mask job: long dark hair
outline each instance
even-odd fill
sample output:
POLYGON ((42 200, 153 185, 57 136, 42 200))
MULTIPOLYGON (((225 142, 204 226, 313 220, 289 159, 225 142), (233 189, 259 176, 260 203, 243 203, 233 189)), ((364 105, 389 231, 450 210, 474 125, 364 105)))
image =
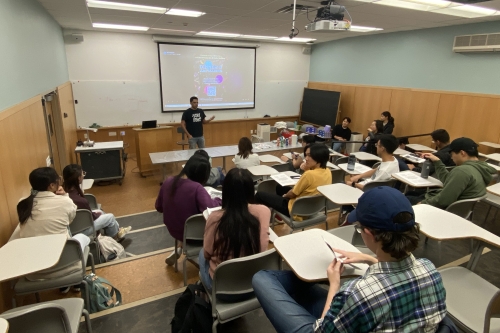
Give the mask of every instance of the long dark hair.
POLYGON ((249 138, 245 137, 242 137, 239 141, 238 145, 238 149, 239 149, 238 155, 244 159, 246 159, 251 153, 252 155, 252 150, 253 148, 252 143, 249 138))
POLYGON ((189 179, 193 181, 197 182, 203 185, 206 183, 209 178, 210 172, 210 164, 208 160, 204 157, 199 154, 195 154, 187 161, 184 167, 178 175, 174 177, 174 178, 170 194, 171 198, 174 196, 176 191, 179 179, 185 175, 189 179))
POLYGON ((392 117, 390 112, 389 111, 386 111, 382 112, 382 115, 387 118, 388 118, 388 122, 393 124, 394 126, 394 118, 392 117))
POLYGON ((248 204, 254 202, 254 189, 252 177, 249 171, 244 169, 233 168, 227 173, 222 190, 222 207, 224 212, 215 231, 214 238, 213 252, 223 261, 227 260, 231 255, 235 258, 255 254, 260 252, 260 223, 258 219, 249 212, 248 204))
POLYGON ((77 164, 71 164, 66 166, 63 170, 63 187, 66 192, 69 192, 70 190, 75 189, 81 197, 84 197, 83 191, 82 191, 80 186, 79 179, 83 172, 83 170, 81 166, 77 164))
POLYGON ((59 176, 56 171, 52 168, 48 167, 41 167, 43 168, 38 168, 32 171, 29 176, 29 181, 32 187, 31 194, 26 198, 20 201, 17 206, 17 211, 20 224, 24 224, 31 216, 32 211, 35 197, 37 192, 47 191, 47 188, 53 183, 59 184, 59 176))
POLYGON ((383 133, 384 129, 383 121, 379 120, 375 120, 375 125, 377 133, 383 133))

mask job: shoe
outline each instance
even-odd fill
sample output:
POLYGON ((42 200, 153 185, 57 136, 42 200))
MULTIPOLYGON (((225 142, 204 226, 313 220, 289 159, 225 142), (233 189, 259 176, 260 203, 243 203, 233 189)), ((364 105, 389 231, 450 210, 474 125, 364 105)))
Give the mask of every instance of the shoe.
POLYGON ((81 290, 80 285, 75 285, 72 287, 74 292, 80 292, 81 290))
POLYGON ((69 292, 70 288, 69 286, 64 288, 59 288, 60 292, 60 293, 65 294, 69 292))
POLYGON ((173 266, 179 257, 182 252, 182 250, 183 249, 179 248, 177 250, 177 254, 175 250, 165 259, 165 263, 169 266, 173 266))
POLYGON ((342 212, 341 221, 342 221, 340 225, 338 226, 340 227, 349 225, 348 221, 347 220, 350 213, 349 211, 349 213, 345 212, 342 212), (345 213, 345 218, 344 216, 345 213))
POLYGON ((123 240, 124 236, 132 230, 132 227, 130 226, 125 228, 122 227, 120 228, 118 234, 117 233, 117 238, 119 241, 123 240))
POLYGON ((274 218, 275 224, 284 224, 284 222, 280 216, 276 214, 275 214, 274 218))

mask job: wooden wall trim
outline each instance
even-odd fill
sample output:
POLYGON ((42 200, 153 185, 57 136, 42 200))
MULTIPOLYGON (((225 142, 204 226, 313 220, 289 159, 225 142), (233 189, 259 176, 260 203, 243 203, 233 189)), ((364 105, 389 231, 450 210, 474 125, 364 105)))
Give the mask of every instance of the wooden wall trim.
POLYGON ((35 103, 40 103, 41 97, 41 95, 37 95, 27 100, 15 105, 8 108, 1 112, 0 113, 0 121, 1 121, 17 113, 18 112, 23 110, 35 103))

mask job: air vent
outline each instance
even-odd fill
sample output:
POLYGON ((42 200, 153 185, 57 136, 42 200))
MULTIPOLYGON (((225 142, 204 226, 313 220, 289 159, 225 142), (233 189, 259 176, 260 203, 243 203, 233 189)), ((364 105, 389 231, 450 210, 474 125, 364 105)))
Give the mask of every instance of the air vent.
MULTIPOLYGON (((304 13, 308 11, 315 10, 318 8, 314 6, 309 6, 297 4, 296 7, 296 13, 299 14, 302 12, 304 13)), ((291 5, 283 7, 275 11, 275 13, 292 13, 293 11, 293 4, 291 4, 291 5)))
POLYGON ((492 34, 481 34, 475 35, 455 36, 453 51, 458 53, 463 52, 495 52, 500 51, 500 33, 496 33, 492 34))

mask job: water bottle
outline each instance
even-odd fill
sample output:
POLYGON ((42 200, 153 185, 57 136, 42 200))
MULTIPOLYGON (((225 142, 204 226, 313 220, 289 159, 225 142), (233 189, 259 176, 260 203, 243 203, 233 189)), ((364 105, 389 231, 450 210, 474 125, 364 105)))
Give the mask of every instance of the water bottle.
POLYGON ((297 127, 297 121, 294 121, 294 128, 296 131, 297 127))
POLYGON ((348 158, 347 170, 352 171, 354 171, 355 167, 356 158, 354 154, 350 154, 348 158))
POLYGON ((424 163, 422 165, 421 176, 422 178, 427 179, 430 173, 430 167, 432 162, 430 160, 426 159, 424 163))

